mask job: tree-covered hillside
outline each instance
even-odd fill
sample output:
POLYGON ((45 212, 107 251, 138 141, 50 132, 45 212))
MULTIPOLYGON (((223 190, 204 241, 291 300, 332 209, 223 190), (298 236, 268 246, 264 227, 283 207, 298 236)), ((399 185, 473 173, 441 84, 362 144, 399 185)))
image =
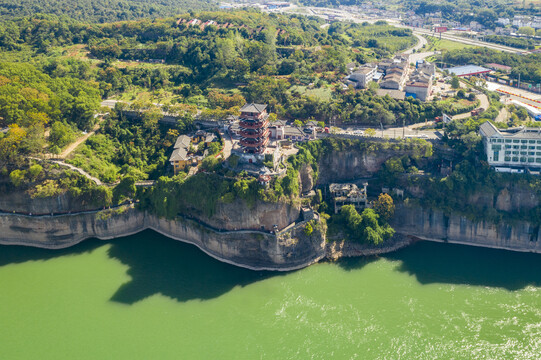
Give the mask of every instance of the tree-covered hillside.
POLYGON ((95 22, 102 23, 107 22, 131 20, 141 18, 150 18, 165 17, 192 10, 212 9, 217 6, 217 2, 213 0, 204 1, 196 0, 162 0, 158 1, 146 0, 79 0, 75 1, 65 0, 0 0, 0 16, 7 17, 33 16, 37 14, 51 14, 89 22, 95 22))

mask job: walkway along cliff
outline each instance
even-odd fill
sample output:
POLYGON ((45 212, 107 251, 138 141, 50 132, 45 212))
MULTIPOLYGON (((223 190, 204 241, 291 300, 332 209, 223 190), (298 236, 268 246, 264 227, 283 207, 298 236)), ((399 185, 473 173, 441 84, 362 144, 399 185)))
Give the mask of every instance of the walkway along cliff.
POLYGON ((193 220, 178 218, 174 220, 161 219, 146 212, 139 211, 132 207, 126 207, 115 210, 106 210, 93 213, 52 216, 32 216, 5 214, 0 215, 0 228, 2 232, 0 244, 32 246, 53 249, 69 247, 89 238, 95 238, 106 240, 131 235, 147 229, 152 229, 168 237, 195 245, 209 255, 221 261, 254 270, 270 270, 285 271, 303 268, 320 260, 325 257, 325 240, 324 229, 320 226, 316 226, 311 234, 307 235, 304 230, 306 222, 302 221, 276 234, 252 230, 230 231, 218 231, 193 220))

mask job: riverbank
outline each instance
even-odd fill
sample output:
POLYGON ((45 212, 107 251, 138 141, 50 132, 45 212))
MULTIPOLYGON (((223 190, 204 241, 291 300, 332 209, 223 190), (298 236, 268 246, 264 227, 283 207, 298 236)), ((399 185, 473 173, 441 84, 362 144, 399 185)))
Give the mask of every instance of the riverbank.
POLYGON ((114 210, 107 210, 93 213, 71 214, 55 216, 29 216, 13 214, 0 214, 0 227, 3 231, 0 244, 30 246, 51 249, 61 249, 75 245, 86 239, 93 238, 105 240, 129 236, 150 229, 170 238, 194 245, 210 256, 227 263, 252 270, 289 271, 303 268, 317 262, 325 257, 325 234, 321 226, 308 236, 305 232, 306 221, 300 222, 276 234, 267 232, 252 230, 228 231, 218 231, 193 220, 182 218, 171 220, 159 218, 149 213, 136 210, 132 205, 114 210))
POLYGON ((2 234, 0 244, 29 246, 50 249, 60 249, 70 247, 90 238, 106 240, 129 236, 150 229, 170 238, 194 245, 211 257, 226 263, 256 271, 291 271, 306 267, 324 259, 333 261, 341 258, 380 255, 393 252, 420 240, 443 242, 514 251, 541 253, 540 229, 525 222, 513 224, 495 224, 484 222, 474 222, 458 215, 446 215, 442 212, 418 207, 398 206, 392 225, 397 232, 391 241, 378 246, 342 241, 327 241, 324 226, 315 226, 316 230, 308 236, 305 230, 307 221, 302 221, 275 233, 255 230, 240 230, 232 231, 215 229, 201 222, 186 218, 164 219, 136 209, 132 204, 112 210, 50 216, 32 216, 16 214, 0 214, 0 227, 2 234))

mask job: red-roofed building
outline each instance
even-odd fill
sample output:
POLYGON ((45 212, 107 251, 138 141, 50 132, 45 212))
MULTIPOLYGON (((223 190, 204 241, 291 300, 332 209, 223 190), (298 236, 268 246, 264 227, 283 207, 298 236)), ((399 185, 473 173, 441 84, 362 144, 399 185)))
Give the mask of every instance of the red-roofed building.
POLYGON ((505 73, 510 73, 512 69, 512 67, 499 64, 495 63, 488 63, 490 64, 485 64, 486 67, 496 71, 507 72, 505 73))

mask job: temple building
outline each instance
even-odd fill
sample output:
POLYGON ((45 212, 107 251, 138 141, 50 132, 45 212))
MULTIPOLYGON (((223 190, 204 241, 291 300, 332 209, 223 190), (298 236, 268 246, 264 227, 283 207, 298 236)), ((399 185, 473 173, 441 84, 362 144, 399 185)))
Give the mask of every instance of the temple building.
POLYGON ((241 114, 239 118, 239 134, 241 137, 240 144, 244 153, 251 154, 264 154, 266 148, 269 142, 269 135, 270 133, 268 127, 269 125, 268 114, 266 110, 267 105, 261 104, 245 104, 240 110, 241 114))

